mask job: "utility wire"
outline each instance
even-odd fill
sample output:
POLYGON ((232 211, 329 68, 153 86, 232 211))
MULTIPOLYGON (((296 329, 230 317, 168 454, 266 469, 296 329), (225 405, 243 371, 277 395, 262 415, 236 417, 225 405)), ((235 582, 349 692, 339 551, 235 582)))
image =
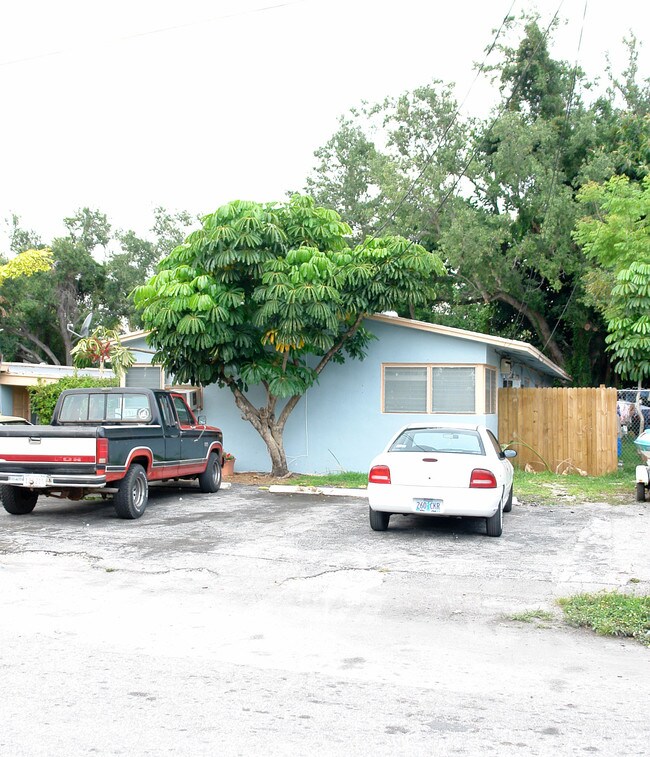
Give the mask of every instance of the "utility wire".
MULTIPOLYGON (((134 33, 118 37, 113 40, 109 40, 106 44, 113 42, 118 42, 166 33, 180 29, 185 29, 197 26, 202 26, 212 22, 272 11, 282 8, 305 3, 310 0, 284 0, 286 1, 270 5, 227 13, 203 19, 134 33)), ((84 48, 79 47, 52 51, 40 54, 0 62, 0 67, 5 67, 27 62, 59 56, 84 48)))
POLYGON ((487 59, 495 47, 502 30, 509 19, 516 0, 513 0, 499 27, 491 44, 488 49, 475 77, 467 91, 461 103, 454 113, 439 139, 433 151, 429 153, 425 148, 427 158, 423 167, 414 179, 394 209, 385 221, 362 245, 362 249, 379 236, 384 229, 393 221, 396 215, 409 197, 428 169, 443 143, 447 135, 458 118, 461 110, 468 98, 476 82, 482 73, 487 63, 487 59))

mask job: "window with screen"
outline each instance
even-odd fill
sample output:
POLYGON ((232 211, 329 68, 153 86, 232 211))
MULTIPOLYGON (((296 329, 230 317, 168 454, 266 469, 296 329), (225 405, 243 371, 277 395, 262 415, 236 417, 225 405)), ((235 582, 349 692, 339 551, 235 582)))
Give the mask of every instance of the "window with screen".
POLYGON ((385 366, 384 371, 384 412, 391 413, 427 413, 427 367, 397 367, 385 366))
POLYGON ((432 412, 447 413, 474 413, 476 406, 476 367, 448 367, 431 367, 431 406, 432 412))
POLYGON ((441 365, 437 364, 421 365, 382 365, 382 409, 383 413, 472 414, 496 414, 497 398, 497 370, 490 366, 474 365, 441 365))

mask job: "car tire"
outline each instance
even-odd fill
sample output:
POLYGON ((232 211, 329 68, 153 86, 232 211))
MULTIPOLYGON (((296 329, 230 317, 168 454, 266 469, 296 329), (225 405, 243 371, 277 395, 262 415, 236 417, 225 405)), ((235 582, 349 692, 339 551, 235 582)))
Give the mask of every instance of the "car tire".
POLYGON ((114 497, 113 501, 116 513, 119 518, 126 519, 136 519, 141 517, 147 507, 148 501, 148 482, 144 468, 138 464, 133 464, 128 470, 126 474, 120 483, 118 490, 114 497))
POLYGON ((388 527, 391 513, 373 510, 370 506, 369 508, 369 520, 371 529, 375 531, 386 531, 388 527))
POLYGON ((33 511, 38 499, 39 494, 29 489, 7 485, 0 485, 0 496, 5 510, 12 515, 22 515, 31 513, 33 511))
POLYGON ((497 510, 493 516, 486 518, 486 527, 487 535, 493 537, 500 537, 502 533, 502 519, 503 510, 501 502, 500 500, 499 502, 497 510))
POLYGON ((220 489, 222 477, 221 465, 217 454, 213 452, 209 455, 205 471, 198 476, 198 480, 200 491, 204 493, 215 493, 220 489))
POLYGON ((636 482, 636 501, 641 502, 645 502, 646 498, 646 488, 645 484, 641 482, 636 482))
POLYGON ((503 508, 503 512, 507 513, 511 512, 513 503, 513 485, 511 485, 508 498, 503 508))

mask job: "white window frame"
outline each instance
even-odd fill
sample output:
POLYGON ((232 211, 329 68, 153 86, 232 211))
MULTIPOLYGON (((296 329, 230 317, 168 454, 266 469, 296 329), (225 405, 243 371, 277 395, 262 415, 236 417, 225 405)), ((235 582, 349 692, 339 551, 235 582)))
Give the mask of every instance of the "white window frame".
POLYGON ((394 415, 463 415, 469 417, 492 414, 486 404, 486 371, 493 371, 495 379, 494 415, 497 411, 496 398, 497 393, 496 386, 496 368, 490 365, 478 363, 395 363, 381 363, 381 386, 380 409, 381 414, 394 415), (474 411, 433 411, 432 406, 432 368, 475 368, 475 388, 474 411), (393 411, 385 409, 386 394, 385 379, 385 372, 387 368, 427 368, 426 379, 427 383, 426 390, 426 410, 420 411, 393 411))
POLYGON ((496 415, 498 411, 497 371, 496 368, 489 366, 484 366, 484 371, 485 391, 484 395, 485 399, 484 410, 485 414, 496 415), (492 397, 488 396, 488 390, 490 386, 490 382, 488 380, 488 375, 492 375, 491 389, 492 387, 492 397))

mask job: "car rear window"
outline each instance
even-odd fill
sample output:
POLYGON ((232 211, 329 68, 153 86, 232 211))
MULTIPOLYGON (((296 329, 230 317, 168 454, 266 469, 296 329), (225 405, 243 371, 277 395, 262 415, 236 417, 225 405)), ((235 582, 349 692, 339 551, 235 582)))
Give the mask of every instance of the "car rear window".
POLYGON ((485 453, 482 441, 477 431, 465 429, 417 428, 404 430, 390 447, 389 452, 428 452, 470 454, 477 455, 484 455, 485 453))
POLYGON ((90 393, 86 394, 80 393, 68 395, 64 397, 59 417, 59 422, 66 423, 79 423, 88 422, 93 423, 104 422, 119 423, 123 422, 136 423, 147 423, 152 419, 148 395, 132 393, 90 393))

